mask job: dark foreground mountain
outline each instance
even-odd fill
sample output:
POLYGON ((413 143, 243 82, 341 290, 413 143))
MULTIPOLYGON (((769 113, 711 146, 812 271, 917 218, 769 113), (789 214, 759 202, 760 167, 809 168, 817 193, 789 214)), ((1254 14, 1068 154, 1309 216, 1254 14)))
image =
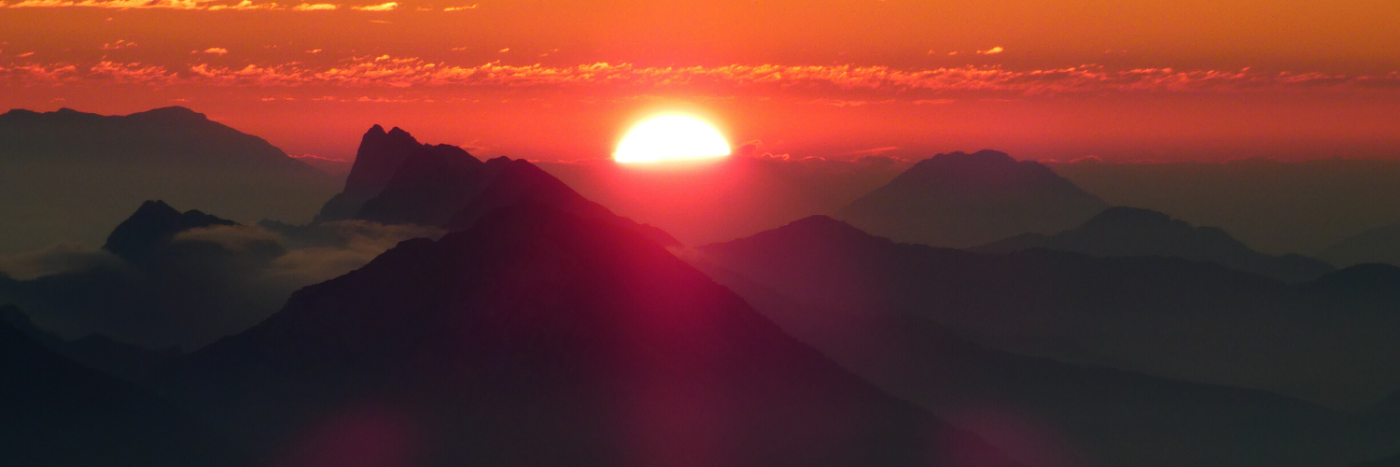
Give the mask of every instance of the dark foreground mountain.
POLYGON ((149 199, 165 199, 178 205, 197 206, 238 219, 276 218, 294 221, 309 219, 320 203, 335 193, 336 178, 297 161, 263 139, 237 131, 183 107, 170 107, 122 116, 104 116, 65 109, 44 113, 15 109, 0 116, 0 218, 14 220, 0 231, 0 247, 5 251, 34 250, 60 240, 79 240, 98 245, 110 227, 125 217, 132 206, 149 199))
POLYGON ((245 456, 217 438, 212 431, 174 406, 151 395, 133 385, 76 364, 48 350, 6 322, 0 322, 0 411, 0 456, 6 465, 70 467, 89 466, 230 466, 249 465, 245 456))
POLYGON ((1400 387, 1400 313, 1400 269, 1383 266, 1360 266, 1337 271, 1311 282, 1289 284, 1215 265, 1166 257, 1094 258, 1081 254, 1040 250, 994 255, 890 242, 829 218, 815 217, 752 237, 704 248, 707 259, 801 303, 833 308, 919 316, 988 346, 1061 360, 1128 369, 1176 379, 1264 389, 1340 407, 1360 410, 1400 387))
POLYGON ((1016 161, 1003 152, 981 151, 973 154, 962 153, 940 154, 918 163, 886 185, 855 201, 834 216, 870 232, 899 241, 949 247, 970 247, 1024 233, 1053 233, 1073 228, 1108 207, 1104 202, 1034 161, 1016 161))
POLYGON ((1336 269, 1322 261, 1294 254, 1275 256, 1262 254, 1237 241, 1224 231, 1213 227, 1196 227, 1156 211, 1127 207, 1111 207, 1076 228, 1051 235, 1028 233, 972 248, 972 252, 1005 253, 1036 248, 1075 252, 1097 257, 1168 256, 1220 264, 1235 269, 1286 281, 1313 280, 1336 269))
POLYGON ((338 465, 352 460, 367 465, 773 466, 929 465, 998 466, 1011 464, 978 439, 954 429, 912 405, 886 395, 785 334, 728 291, 642 235, 604 219, 581 218, 546 207, 528 205, 500 210, 438 241, 407 240, 357 272, 298 291, 283 310, 256 327, 198 351, 189 364, 164 380, 168 392, 258 450, 273 465, 338 465))
POLYGON ((679 244, 663 231, 616 215, 606 208, 585 198, 554 177, 527 161, 500 157, 482 162, 456 146, 421 144, 403 129, 394 128, 387 132, 376 124, 365 134, 343 191, 328 202, 316 218, 317 222, 350 219, 364 220, 386 224, 414 224, 444 227, 455 231, 469 228, 479 217, 499 207, 528 203, 548 206, 587 218, 604 218, 643 233, 654 240, 670 245, 679 244))
POLYGON ((53 333, 34 326, 25 313, 12 305, 0 306, 0 320, 19 332, 32 341, 41 345, 48 350, 83 366, 129 381, 143 381, 157 370, 180 359, 183 355, 178 349, 169 348, 158 351, 116 341, 104 335, 92 334, 73 340, 66 340, 53 333))
POLYGON ((1320 252, 1318 256, 1340 266, 1348 266, 1366 263, 1381 263, 1400 266, 1400 223, 1373 228, 1342 240, 1320 252))

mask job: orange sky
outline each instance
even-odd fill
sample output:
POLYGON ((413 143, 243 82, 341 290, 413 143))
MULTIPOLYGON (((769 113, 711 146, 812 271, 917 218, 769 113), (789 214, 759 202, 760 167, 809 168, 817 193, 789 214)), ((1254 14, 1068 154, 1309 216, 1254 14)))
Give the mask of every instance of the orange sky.
POLYGON ((1400 157, 1400 4, 1392 0, 1342 1, 898 1, 548 1, 544 0, 360 3, 0 0, 0 107, 127 113, 165 105, 184 105, 266 138, 291 153, 348 158, 363 131, 374 123, 403 126, 426 141, 465 145, 482 154, 557 160, 606 157, 629 123, 655 110, 688 110, 708 116, 736 143, 761 139, 767 151, 803 156, 848 157, 877 153, 918 156, 933 152, 998 148, 1024 158, 1182 159, 1360 157, 1400 157))

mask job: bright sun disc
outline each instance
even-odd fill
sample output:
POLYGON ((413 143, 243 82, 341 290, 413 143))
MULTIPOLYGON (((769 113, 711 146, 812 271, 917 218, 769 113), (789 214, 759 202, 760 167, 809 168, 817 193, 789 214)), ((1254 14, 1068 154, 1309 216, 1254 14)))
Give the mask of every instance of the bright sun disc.
POLYGON ((614 155, 615 161, 622 163, 653 162, 665 160, 687 160, 723 157, 731 154, 731 150, 726 140, 716 129, 699 119, 682 115, 662 115, 647 120, 635 126, 623 139, 614 155))

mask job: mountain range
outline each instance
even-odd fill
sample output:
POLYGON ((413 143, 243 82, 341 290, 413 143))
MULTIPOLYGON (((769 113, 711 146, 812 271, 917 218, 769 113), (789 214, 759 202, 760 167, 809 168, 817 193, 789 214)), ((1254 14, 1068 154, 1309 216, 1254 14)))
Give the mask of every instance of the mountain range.
POLYGON ((973 248, 972 252, 1005 253, 1036 248, 1075 252, 1097 257, 1122 256, 1168 256, 1220 264, 1235 269, 1287 281, 1311 280, 1336 270, 1326 262, 1294 254, 1279 256, 1266 255, 1253 250, 1220 229, 1211 227, 1196 227, 1156 211, 1126 207, 1113 207, 1105 210, 1074 229, 1049 235, 1027 233, 973 248))
POLYGON ((836 213, 835 217, 872 233, 900 241, 944 247, 970 247, 1024 233, 1052 233, 1073 228, 1109 206, 1102 201, 1035 161, 1017 161, 1004 153, 986 150, 970 154, 961 152, 937 155, 919 162, 887 184, 856 200, 836 213))
POLYGON ((0 252, 26 251, 46 247, 58 239, 100 244, 108 229, 129 214, 130 207, 151 199, 164 199, 180 205, 193 205, 245 221, 269 218, 300 222, 311 217, 324 200, 335 193, 337 178, 297 161, 266 141, 211 120, 204 115, 182 107, 168 107, 122 116, 107 116, 64 109, 42 113, 16 109, 0 115, 0 216, 10 221, 0 231, 0 252))
POLYGON ((1192 224, 1220 227, 1258 251, 1275 255, 1293 252, 1315 256, 1331 261, 1320 252, 1342 240, 1378 226, 1400 223, 1400 166, 1399 160, 1333 158, 1298 162, 1252 159, 1221 162, 1129 163, 1104 162, 1091 159, 1072 162, 1045 162, 1058 174, 1113 205, 1138 207, 1163 212, 1192 224))
POLYGON ((1400 386, 1400 347, 1394 333, 1400 326, 1400 269, 1387 266, 1359 266, 1330 273, 1314 281, 1291 284, 1213 264, 1166 257, 1097 258, 1075 253, 1039 250, 993 255, 891 242, 827 217, 813 217, 753 237, 700 248, 708 261, 806 305, 921 317, 982 345, 1023 354, 1141 372, 1167 378, 1269 390, 1340 408, 1360 409, 1400 386))
POLYGON ((915 406, 885 394, 788 336, 733 294, 638 232, 606 219, 581 217, 549 207, 529 203, 493 211, 467 229, 436 240, 406 241, 352 274, 298 291, 281 311, 249 330, 200 350, 156 385, 273 464, 312 465, 367 455, 372 465, 1006 465, 1015 465, 983 442, 940 421, 915 406))

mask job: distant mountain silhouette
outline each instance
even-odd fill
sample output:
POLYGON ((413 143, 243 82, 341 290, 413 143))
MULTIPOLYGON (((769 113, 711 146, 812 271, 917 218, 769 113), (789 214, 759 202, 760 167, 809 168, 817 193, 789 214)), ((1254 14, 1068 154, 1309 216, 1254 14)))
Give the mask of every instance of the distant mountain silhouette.
MULTIPOLYGON (((467 169, 480 167, 483 163, 456 146, 421 144, 407 132, 396 127, 386 133, 380 125, 374 125, 363 137, 350 173, 347 178, 344 189, 327 203, 317 217, 318 221, 344 220, 356 218, 364 204, 384 192, 396 177, 404 178, 399 184, 425 183, 432 184, 431 188, 446 187, 460 180, 467 169), (411 159, 412 163, 402 175, 399 171, 411 159)), ((417 201, 442 202, 435 199, 417 201)))
POLYGON ((1320 252, 1318 256, 1340 266, 1349 266, 1366 263, 1384 263, 1400 267, 1400 223, 1373 228, 1342 240, 1320 252))
MULTIPOLYGON (((1220 227, 1258 251, 1270 254, 1297 252, 1314 255, 1352 235, 1377 226, 1400 223, 1400 164, 1400 160, 1337 158, 1292 162, 1256 158, 1221 162, 1117 163, 1088 160, 1066 163, 1046 162, 1055 172, 1113 205, 1141 207, 1167 213, 1194 224, 1220 227)), ((1317 255, 1339 267, 1351 265, 1344 261, 1317 255)))
POLYGON ((734 295, 644 236, 607 219, 581 217, 550 207, 527 203, 487 213, 469 229, 434 240, 405 241, 360 270, 297 292, 282 311, 255 327, 196 352, 189 363, 160 384, 180 401, 237 435, 275 464, 316 465, 350 457, 369 465, 532 465, 805 466, 904 465, 1004 466, 1013 464, 979 440, 938 421, 921 409, 883 393, 782 332, 734 295))
POLYGON ((292 158, 263 139, 236 130, 183 107, 169 107, 123 116, 105 116, 66 109, 43 113, 15 109, 0 115, 0 214, 1 219, 23 219, 22 226, 12 223, 0 229, 0 247, 7 251, 34 250, 60 240, 80 240, 99 245, 109 228, 127 215, 131 206, 149 199, 163 199, 179 205, 195 205, 241 220, 276 218, 300 222, 314 214, 317 206, 336 191, 336 178, 292 158))
POLYGON ((566 185, 529 162, 501 157, 482 162, 456 146, 419 144, 407 131, 395 128, 386 133, 377 124, 365 135, 343 192, 328 202, 317 218, 318 222, 342 219, 366 220, 387 224, 414 224, 440 226, 455 230, 469 228, 476 219, 495 208, 523 203, 541 204, 586 217, 608 218, 642 232, 654 240, 670 245, 679 244, 665 232, 615 215, 606 208, 584 198, 566 185))
POLYGON ((178 233, 192 229, 219 225, 230 226, 238 223, 194 210, 182 213, 160 200, 144 202, 128 219, 117 226, 108 237, 102 248, 130 261, 135 261, 162 245, 167 244, 178 233))
POLYGON ((969 247, 1027 232, 1050 233, 1073 228, 1108 207, 1104 202, 1034 161, 1017 161, 1004 153, 986 150, 971 154, 959 152, 937 155, 918 163, 886 185, 855 201, 838 212, 835 216, 867 231, 899 241, 949 247, 969 247))
POLYGON ((48 350, 5 321, 0 322, 0 412, 0 456, 7 465, 71 467, 78 466, 229 466, 250 465, 246 456, 230 447, 194 418, 133 385, 76 364, 48 350))
POLYGON ((1061 360, 1133 370, 1169 378, 1265 389, 1348 409, 1361 409, 1400 387, 1400 360, 1374 357, 1400 354, 1400 314, 1400 269, 1386 266, 1355 267, 1337 271, 1310 282, 1288 284, 1217 265, 1165 257, 1095 258, 1080 254, 1042 250, 993 255, 891 242, 830 218, 814 217, 769 232, 703 249, 715 263, 798 301, 830 308, 920 316, 965 337, 991 347, 1061 360))
POLYGON ((1214 227, 1196 227, 1156 211, 1127 207, 1111 207, 1074 229, 1050 235, 1027 233, 973 248, 972 251, 988 253, 1007 253, 1034 248, 1039 248, 1082 253, 1097 257, 1124 256, 1171 256, 1197 261, 1212 262, 1236 269, 1287 281, 1313 280, 1336 269, 1322 261, 1298 255, 1271 256, 1254 251, 1222 230, 1214 227))
POLYGON ((763 153, 761 143, 755 142, 736 148, 730 157, 681 167, 670 167, 666 164, 619 164, 611 160, 553 161, 534 162, 543 170, 555 176, 588 199, 600 203, 620 215, 661 228, 685 244, 697 245, 734 239, 771 229, 813 214, 831 214, 893 179, 914 163, 893 157, 821 158, 801 158, 763 153))

